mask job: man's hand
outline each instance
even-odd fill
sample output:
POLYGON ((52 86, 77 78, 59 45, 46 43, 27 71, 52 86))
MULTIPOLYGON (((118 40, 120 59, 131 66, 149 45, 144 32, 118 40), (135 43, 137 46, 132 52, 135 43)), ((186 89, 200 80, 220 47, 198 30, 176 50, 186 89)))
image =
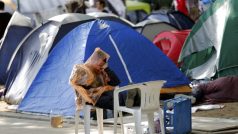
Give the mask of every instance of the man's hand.
POLYGON ((76 91, 80 94, 85 101, 94 105, 95 105, 95 103, 89 95, 86 90, 86 89, 83 88, 83 87, 76 84, 72 82, 71 84, 76 91))
POLYGON ((104 86, 101 88, 105 91, 110 91, 114 89, 114 87, 112 86, 106 85, 108 86, 104 86))
POLYGON ((95 89, 95 94, 100 95, 107 91, 110 91, 114 89, 114 87, 112 86, 102 86, 95 89))
POLYGON ((87 103, 91 103, 91 104, 95 105, 95 102, 87 95, 88 96, 83 96, 83 98, 87 103))

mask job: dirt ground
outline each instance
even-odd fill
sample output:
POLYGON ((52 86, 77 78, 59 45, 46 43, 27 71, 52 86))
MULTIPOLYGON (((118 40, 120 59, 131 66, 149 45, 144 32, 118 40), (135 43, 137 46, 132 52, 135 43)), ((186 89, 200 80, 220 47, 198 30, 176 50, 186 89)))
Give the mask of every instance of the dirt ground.
POLYGON ((217 109, 205 111, 197 111, 197 112, 192 114, 192 116, 207 117, 225 118, 227 118, 238 119, 238 102, 233 102, 235 103, 220 103, 225 106, 223 107, 225 108, 219 109, 217 109))

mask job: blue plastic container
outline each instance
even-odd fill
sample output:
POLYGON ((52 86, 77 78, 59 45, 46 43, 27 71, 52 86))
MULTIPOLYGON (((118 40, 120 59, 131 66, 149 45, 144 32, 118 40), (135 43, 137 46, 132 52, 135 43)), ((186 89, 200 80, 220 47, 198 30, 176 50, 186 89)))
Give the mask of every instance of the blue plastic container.
POLYGON ((166 131, 166 133, 173 134, 185 134, 190 133, 192 129, 191 124, 191 100, 187 98, 183 97, 177 97, 179 98, 175 98, 167 100, 164 103, 164 119, 166 131))

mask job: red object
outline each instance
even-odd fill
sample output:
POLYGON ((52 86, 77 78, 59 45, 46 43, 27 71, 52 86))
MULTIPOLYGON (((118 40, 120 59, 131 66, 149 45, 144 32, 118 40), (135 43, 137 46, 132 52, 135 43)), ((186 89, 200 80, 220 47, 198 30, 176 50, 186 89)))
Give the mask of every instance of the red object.
POLYGON ((178 59, 183 45, 187 37, 191 30, 185 30, 179 31, 175 30, 177 31, 167 31, 159 33, 154 39, 153 42, 156 46, 160 48, 164 54, 166 54, 178 67, 178 59))
POLYGON ((186 4, 186 0, 177 0, 177 10, 181 12, 186 15, 188 15, 188 10, 186 4))

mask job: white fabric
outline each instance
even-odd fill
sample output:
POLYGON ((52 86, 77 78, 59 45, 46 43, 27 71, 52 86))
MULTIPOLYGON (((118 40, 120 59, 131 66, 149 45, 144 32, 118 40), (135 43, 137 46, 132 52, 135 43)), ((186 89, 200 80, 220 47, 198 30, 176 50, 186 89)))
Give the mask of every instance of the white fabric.
POLYGON ((28 26, 33 27, 33 25, 30 18, 19 13, 20 12, 15 11, 13 15, 12 16, 11 20, 10 20, 9 24, 14 25, 23 26, 30 27, 28 26))
MULTIPOLYGON (((27 13, 40 12, 44 10, 50 9, 53 8, 64 5, 67 3, 67 0, 19 0, 20 11, 23 13, 27 13)), ((18 6, 17 2, 16 3, 18 6)))
POLYGON ((208 105, 204 105, 196 106, 192 107, 192 113, 194 113, 199 110, 208 111, 206 110, 220 109, 224 108, 224 105, 214 104, 210 104, 208 105))
POLYGON ((126 16, 126 8, 123 2, 121 1, 123 0, 108 0, 108 1, 115 9, 118 13, 120 17, 121 17, 125 18, 126 16))

